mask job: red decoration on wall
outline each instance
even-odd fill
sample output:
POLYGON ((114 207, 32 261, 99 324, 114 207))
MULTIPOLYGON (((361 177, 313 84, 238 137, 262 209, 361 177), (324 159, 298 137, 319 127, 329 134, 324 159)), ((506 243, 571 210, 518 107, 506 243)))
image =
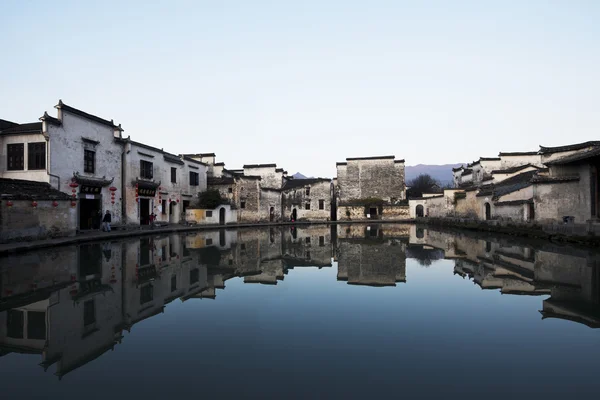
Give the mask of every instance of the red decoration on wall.
POLYGON ((79 186, 78 183, 74 182, 72 182, 68 185, 72 188, 77 188, 79 186))
POLYGON ((32 201, 32 207, 35 208, 36 208, 38 204, 37 201, 33 200, 35 201, 32 201))
POLYGON ((112 185, 109 189, 109 191, 113 192, 113 194, 116 190, 117 192, 117 188, 113 186, 112 185))
POLYGON ((6 207, 11 207, 13 206, 13 202, 9 200, 8 200, 6 204, 8 206, 6 207))
POLYGON ((74 201, 72 201, 71 204, 72 207, 75 207, 77 203, 74 201))
POLYGON ((54 206, 52 207, 57 207, 58 206, 58 202, 57 201, 53 201, 52 205, 54 206))
POLYGON ((179 199, 175 200, 177 201, 178 204, 180 200, 179 199))
POLYGON ((114 204, 115 204, 114 198, 112 201, 111 199, 111 203, 114 204))

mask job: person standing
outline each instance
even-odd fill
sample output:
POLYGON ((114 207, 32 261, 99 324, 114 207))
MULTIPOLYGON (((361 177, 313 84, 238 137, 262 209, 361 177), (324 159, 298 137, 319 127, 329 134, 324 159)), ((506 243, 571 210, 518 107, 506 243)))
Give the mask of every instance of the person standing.
POLYGON ((110 227, 111 221, 111 214, 109 210, 107 210, 102 220, 103 225, 102 228, 103 231, 110 232, 111 230, 111 225, 110 227))
POLYGON ((155 224, 155 220, 156 216, 153 212, 149 215, 149 219, 150 229, 154 229, 155 224))

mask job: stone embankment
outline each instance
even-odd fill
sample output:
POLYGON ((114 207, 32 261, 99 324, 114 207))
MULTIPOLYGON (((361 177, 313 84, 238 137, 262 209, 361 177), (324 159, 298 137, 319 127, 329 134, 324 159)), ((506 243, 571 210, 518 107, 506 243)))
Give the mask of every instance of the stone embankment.
POLYGON ((442 227, 457 228, 474 231, 505 234, 515 236, 549 240, 553 242, 579 244, 589 246, 600 246, 600 224, 588 223, 583 224, 569 223, 550 223, 546 224, 532 223, 524 223, 509 221, 492 220, 488 221, 460 218, 448 218, 416 218, 416 223, 434 227, 442 227))

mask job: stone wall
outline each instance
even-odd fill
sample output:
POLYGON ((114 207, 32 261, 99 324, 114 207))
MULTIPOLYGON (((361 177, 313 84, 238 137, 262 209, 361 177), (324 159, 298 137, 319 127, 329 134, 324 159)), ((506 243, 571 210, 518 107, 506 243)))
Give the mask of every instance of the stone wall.
POLYGON ((281 189, 283 182, 283 172, 278 172, 276 167, 273 163, 268 165, 244 165, 244 175, 253 176, 261 176, 261 187, 266 188, 281 189))
POLYGON ((393 157, 381 157, 383 158, 363 159, 348 159, 347 163, 337 164, 337 174, 339 203, 342 204, 352 201, 368 198, 376 198, 381 199, 387 202, 405 200, 405 190, 404 167, 403 162, 395 161, 393 157))
POLYGON ((230 205, 222 205, 212 210, 206 209, 187 209, 185 215, 185 221, 189 223, 206 224, 221 224, 221 209, 224 209, 224 224, 228 224, 237 223, 237 210, 232 210, 230 205))
POLYGON ((562 221, 563 216, 571 216, 575 217, 575 222, 586 222, 591 217, 591 210, 589 190, 589 185, 582 184, 582 177, 579 182, 575 181, 571 182, 553 183, 535 184, 534 188, 535 220, 541 222, 562 221), (587 185, 587 194, 585 189, 587 185))
POLYGON ((234 198, 236 201, 236 206, 238 210, 238 218, 239 222, 251 223, 252 222, 260 222, 261 218, 260 213, 260 181, 259 179, 243 177, 236 178, 236 184, 234 190, 234 198), (243 202, 244 207, 241 206, 243 202))
POLYGON ((32 207, 32 200, 12 200, 13 205, 9 207, 6 201, 2 201, 0 205, 0 241, 3 242, 11 240, 30 240, 75 235, 77 226, 77 211, 76 207, 71 207, 71 200, 57 200, 58 205, 54 208, 52 200, 39 200, 36 207, 32 207))
POLYGON ((456 216, 466 218, 475 218, 477 219, 481 217, 480 206, 478 200, 476 196, 477 191, 466 191, 466 197, 456 199, 455 212, 456 216))
POLYGON ((522 222, 527 221, 527 204, 507 205, 500 205, 494 204, 494 212, 493 219, 499 219, 513 221, 517 221, 522 222))
MULTIPOLYGON (((281 202, 281 190, 261 188, 260 193, 260 220, 263 222, 279 222, 282 220, 281 209, 282 209, 281 202)), ((262 179, 261 184, 262 186, 262 179)))
POLYGON ((298 221, 329 221, 331 218, 331 183, 327 180, 306 185, 310 188, 308 197, 306 194, 306 187, 299 187, 282 191, 282 203, 283 221, 289 221, 293 211, 296 208, 297 218, 298 221), (309 204, 310 210, 306 209, 306 204, 309 204), (322 201, 323 209, 319 209, 322 201))

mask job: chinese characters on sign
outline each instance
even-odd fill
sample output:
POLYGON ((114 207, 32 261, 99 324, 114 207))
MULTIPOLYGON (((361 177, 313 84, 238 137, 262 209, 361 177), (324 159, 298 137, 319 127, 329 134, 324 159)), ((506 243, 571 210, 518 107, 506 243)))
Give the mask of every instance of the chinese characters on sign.
POLYGON ((147 196, 154 197, 156 193, 156 189, 139 188, 138 190, 138 194, 141 196, 147 196))
POLYGON ((87 194, 100 194, 102 188, 100 187, 84 185, 82 185, 80 191, 80 193, 87 194))

